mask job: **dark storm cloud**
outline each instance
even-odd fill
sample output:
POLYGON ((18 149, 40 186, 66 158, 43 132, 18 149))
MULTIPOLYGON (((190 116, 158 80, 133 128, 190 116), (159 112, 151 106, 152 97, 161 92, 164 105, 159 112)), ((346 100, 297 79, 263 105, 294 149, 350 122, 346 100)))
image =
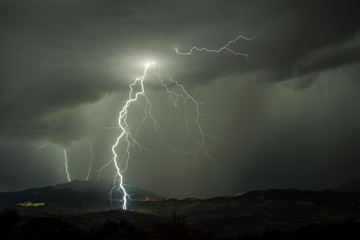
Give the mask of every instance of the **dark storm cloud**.
POLYGON ((298 75, 305 75, 310 73, 328 69, 340 66, 357 62, 360 60, 360 44, 355 46, 348 46, 344 47, 334 46, 331 48, 324 50, 319 53, 315 53, 307 59, 307 62, 303 66, 299 66, 296 73, 298 75))
MULTIPOLYGON (((15 169, 13 159, 19 163, 27 159, 20 154, 21 150, 28 151, 42 141, 52 142, 61 147, 68 147, 78 140, 85 139, 91 131, 97 132, 100 127, 114 125, 119 103, 127 94, 129 82, 143 73, 144 61, 153 60, 161 64, 164 72, 183 83, 188 90, 197 93, 204 89, 202 107, 223 121, 223 126, 214 126, 204 121, 206 129, 222 129, 214 134, 224 138, 224 145, 215 150, 215 157, 230 173, 226 172, 221 181, 202 170, 194 179, 202 183, 197 185, 188 180, 188 184, 208 195, 220 194, 221 183, 226 186, 221 194, 238 190, 238 184, 231 185, 231 181, 257 182, 280 182, 302 174, 293 167, 301 165, 302 170, 312 169, 314 180, 321 160, 332 154, 338 158, 343 154, 358 156, 353 143, 358 137, 358 113, 356 91, 345 84, 359 83, 360 33, 357 7, 354 1, 319 0, 311 1, 247 1, 189 1, 92 0, 88 1, 3 0, 0 4, 0 140, 7 143, 1 149, 2 169, 15 169), (254 41, 239 41, 231 45, 232 49, 249 54, 250 62, 243 57, 233 56, 225 52, 218 54, 194 52, 192 56, 176 56, 174 49, 186 52, 193 46, 218 49, 239 34, 248 37, 259 35, 254 41), (338 87, 339 94, 327 86, 324 78, 333 79, 334 69, 338 70, 339 83, 330 82, 338 87), (105 106, 100 103, 109 96, 113 98, 113 106, 105 106), (94 118, 104 118, 100 126, 94 124, 94 118), (239 168, 252 170, 240 173, 243 179, 237 177, 239 168), (294 159, 295 165, 290 166, 286 159, 294 159), (219 184, 217 191, 207 186, 219 184), (302 163, 304 158, 308 158, 306 162, 314 162, 314 165, 302 163), (347 120, 345 129, 342 124, 342 117, 347 120), (337 144, 337 138, 345 139, 341 144, 337 144), (312 129, 314 122, 322 127, 312 129), (330 144, 317 145, 329 139, 330 144), (297 137, 292 143, 290 134, 297 137), (282 171, 280 166, 288 166, 282 171), (285 98, 295 95, 293 99, 285 98)), ((160 159, 166 159, 166 168, 158 162, 159 152, 153 152, 147 165, 140 164, 130 169, 133 173, 133 181, 139 179, 150 184, 149 179, 156 178, 160 168, 170 176, 173 163, 167 162, 174 157, 164 152, 160 159), (139 178, 137 171, 144 173, 139 178)), ((110 142, 112 138, 101 132, 98 142, 99 149, 104 148, 101 153, 109 152, 106 139, 110 142)), ((176 179, 172 181, 184 189, 189 186, 176 179)), ((99 154, 99 160, 107 159, 106 154, 99 154)), ((177 172, 179 178, 186 170, 177 172)), ((164 112, 159 114, 159 118, 168 114, 164 112)), ((188 170, 188 164, 181 168, 188 170)))
MULTIPOLYGON (((296 77, 319 72, 326 69, 341 66, 359 61, 360 57, 358 49, 360 45, 356 36, 359 32, 358 16, 354 2, 328 1, 314 1, 310 2, 302 1, 295 2, 291 1, 254 1, 238 9, 237 13, 222 23, 226 29, 233 28, 243 30, 247 36, 261 34, 261 37, 251 42, 240 42, 233 47, 249 54, 255 63, 247 64, 243 61, 235 60, 230 56, 224 56, 216 61, 211 57, 207 60, 203 60, 203 67, 198 72, 206 72, 208 76, 203 81, 213 80, 210 76, 222 76, 226 74, 237 74, 262 69, 268 72, 268 81, 281 81, 286 80, 290 77, 296 77), (216 62, 216 66, 206 67, 210 62, 216 62)), ((192 65, 196 66, 196 59, 192 58, 192 65)), ((212 48, 220 48, 219 42, 217 46, 212 48)), ((189 76, 194 73, 188 72, 189 76)), ((220 42, 217 36, 216 41, 220 42)))
MULTIPOLYGON (((72 91, 65 100, 60 90, 55 96, 45 85, 39 94, 31 89, 27 90, 28 94, 37 95, 40 100, 58 99, 58 103, 50 101, 51 106, 67 107, 98 99, 104 92, 119 89, 114 86, 117 80, 114 73, 110 72, 108 59, 120 56, 124 59, 134 56, 157 57, 166 65, 167 61, 173 62, 173 49, 177 43, 185 51, 194 45, 212 48, 218 48, 237 33, 249 36, 263 34, 260 38, 250 43, 242 41, 232 46, 240 51, 247 52, 254 61, 247 64, 244 58, 235 58, 226 54, 217 55, 209 54, 195 54, 192 58, 179 56, 176 68, 169 68, 175 77, 189 85, 209 82, 223 75, 238 75, 247 72, 263 70, 268 72, 268 78, 273 81, 285 80, 290 77, 300 76, 359 61, 358 42, 353 46, 342 46, 354 38, 359 29, 356 9, 352 4, 335 1, 292 2, 280 1, 228 1, 224 3, 217 1, 191 3, 186 1, 180 4, 167 1, 99 1, 81 2, 76 4, 69 2, 65 3, 37 1, 33 3, 16 1, 3 8, 2 22, 4 35, 1 63, 8 71, 4 71, 2 79, 5 91, 7 83, 25 85, 32 81, 35 85, 42 86, 42 82, 61 81, 64 88, 83 88, 83 94, 72 91), (108 82, 108 87, 99 87, 91 82, 97 79, 108 82), (224 39, 221 33, 230 37, 224 39), (89 71, 83 67, 93 68, 89 71), (88 99, 87 94, 94 96, 88 99)), ((126 69, 126 61, 119 62, 121 74, 118 78, 133 76, 132 72, 126 69)))

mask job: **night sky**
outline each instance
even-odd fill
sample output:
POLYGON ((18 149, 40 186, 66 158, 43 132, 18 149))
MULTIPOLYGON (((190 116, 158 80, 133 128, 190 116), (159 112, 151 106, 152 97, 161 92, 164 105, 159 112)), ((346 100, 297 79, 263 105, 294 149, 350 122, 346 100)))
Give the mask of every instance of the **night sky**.
MULTIPOLYGON (((131 147, 132 156, 128 170, 124 173, 125 183, 143 188, 168 197, 207 197, 235 194, 254 189, 281 188, 320 189, 360 177, 360 36, 359 11, 353 1, 288 1, 282 0, 260 1, 198 1, 80 0, 76 1, 68 0, 1 0, 0 8, 0 191, 12 191, 66 182, 63 149, 67 149, 72 179, 85 180, 91 158, 89 143, 93 146, 94 160, 90 180, 97 180, 97 170, 112 159, 111 147, 119 133, 119 129, 107 129, 116 126, 118 114, 128 97, 129 85, 134 79, 142 75, 146 61, 154 61, 162 66, 162 71, 183 85, 200 104, 201 116, 199 120, 208 136, 206 140, 211 159, 196 151, 198 147, 184 127, 184 108, 176 109, 155 77, 150 74, 145 84, 153 106, 153 114, 164 131, 164 140, 170 145, 190 153, 172 153, 157 137, 151 122, 147 121, 137 130, 143 116, 144 101, 134 104, 128 117, 136 138, 147 150, 140 151, 135 145, 131 147), (189 56, 176 55, 175 49, 186 52, 193 46, 218 49, 239 34, 247 37, 260 36, 252 41, 240 40, 230 46, 238 51, 248 53, 250 60, 224 52, 219 54, 196 52, 189 56)), ((189 123, 195 138, 199 137, 192 121, 196 114, 190 103, 188 109, 189 123)), ((99 179, 112 180, 115 174, 113 167, 107 167, 99 179)), ((124 150, 120 146, 117 152, 121 155, 124 150)))

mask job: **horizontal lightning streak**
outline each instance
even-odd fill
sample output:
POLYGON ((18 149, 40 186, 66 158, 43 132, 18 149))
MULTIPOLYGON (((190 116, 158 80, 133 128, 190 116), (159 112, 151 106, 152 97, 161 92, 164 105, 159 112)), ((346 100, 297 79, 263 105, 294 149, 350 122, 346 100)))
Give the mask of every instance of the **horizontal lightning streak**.
POLYGON ((248 38, 241 35, 238 35, 235 39, 228 41, 225 45, 218 49, 210 49, 203 47, 204 48, 193 47, 187 52, 181 52, 176 48, 175 47, 176 54, 183 55, 190 55, 194 52, 193 51, 200 51, 215 53, 219 53, 223 51, 226 51, 234 55, 239 56, 245 56, 245 57, 248 62, 249 58, 249 55, 246 53, 241 52, 237 52, 229 48, 230 45, 236 42, 240 39, 246 40, 247 41, 254 40, 260 36, 256 36, 258 35, 248 38))

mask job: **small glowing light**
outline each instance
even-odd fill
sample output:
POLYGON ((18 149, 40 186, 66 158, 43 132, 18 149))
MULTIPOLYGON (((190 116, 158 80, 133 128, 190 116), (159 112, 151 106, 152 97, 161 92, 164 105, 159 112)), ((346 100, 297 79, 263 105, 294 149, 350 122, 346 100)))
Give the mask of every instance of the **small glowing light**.
POLYGON ((26 202, 22 202, 24 203, 20 203, 16 204, 19 206, 26 207, 36 207, 43 206, 46 204, 43 202, 38 203, 26 202))

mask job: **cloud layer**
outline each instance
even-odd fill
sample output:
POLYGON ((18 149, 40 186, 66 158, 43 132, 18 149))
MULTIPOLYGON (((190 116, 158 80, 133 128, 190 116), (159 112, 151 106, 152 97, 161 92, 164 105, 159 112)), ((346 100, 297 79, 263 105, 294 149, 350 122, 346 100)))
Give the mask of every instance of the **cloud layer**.
MULTIPOLYGON (((154 183, 146 186, 147 176, 155 181, 156 175, 171 178, 173 166, 158 159, 182 159, 164 151, 162 155, 147 153, 154 164, 145 169, 142 161, 135 162, 128 175, 129 180, 160 192, 176 195, 198 193, 203 196, 230 193, 246 188, 280 186, 285 182, 298 186, 318 186, 343 179, 346 174, 338 174, 335 180, 330 180, 333 170, 340 166, 341 156, 346 156, 349 166, 357 164, 350 160, 359 154, 353 145, 359 136, 358 120, 360 115, 357 107, 360 52, 358 14, 354 1, 317 0, 312 2, 266 1, 112 1, 31 1, 18 0, 0 2, 0 87, 0 129, 3 146, 0 157, 3 161, 1 169, 16 174, 17 166, 22 163, 35 161, 35 157, 21 156, 17 152, 28 152, 39 144, 46 142, 52 143, 60 148, 72 146, 87 149, 80 143, 89 137, 98 142, 98 161, 103 164, 109 157, 106 153, 113 137, 112 133, 104 132, 102 127, 114 125, 117 112, 128 91, 128 84, 142 73, 144 61, 153 60, 162 65, 163 70, 182 83, 204 104, 204 111, 220 119, 223 125, 218 126, 203 119, 204 127, 216 135, 224 139, 224 143, 213 143, 214 155, 222 170, 214 169, 211 164, 195 168, 192 179, 179 179, 190 168, 186 161, 180 160, 178 180, 168 180, 179 187, 179 193, 154 183), (187 51, 193 46, 218 49, 239 34, 249 37, 259 35, 254 41, 241 40, 231 45, 232 49, 249 54, 251 61, 224 52, 219 54, 196 52, 190 56, 176 55, 174 50, 187 51), (330 170, 315 184, 318 171, 328 166, 330 170), (300 176, 308 170, 312 175, 308 181, 300 176), (240 169, 241 177, 235 172, 230 169, 240 169), (211 173, 219 177, 212 180, 211 173)), ((149 83, 155 102, 159 102, 158 119, 169 117, 161 88, 154 83, 149 83)), ((20 188, 22 180, 11 185, 8 175, 2 175, 0 189, 20 188)), ((44 182, 57 182, 61 177, 46 176, 44 182)), ((55 148, 50 150, 54 159, 62 159, 55 148)), ((78 162, 86 163, 88 157, 78 154, 78 162)), ((49 168, 51 157, 43 155, 43 160, 49 168)), ((144 139, 151 139, 151 134, 143 133, 144 139)), ((29 175, 39 173, 34 166, 29 175)), ((352 169, 343 170, 353 177, 352 169)), ((81 164, 75 169, 81 174, 81 164)), ((161 149, 159 144, 153 148, 161 149)))

